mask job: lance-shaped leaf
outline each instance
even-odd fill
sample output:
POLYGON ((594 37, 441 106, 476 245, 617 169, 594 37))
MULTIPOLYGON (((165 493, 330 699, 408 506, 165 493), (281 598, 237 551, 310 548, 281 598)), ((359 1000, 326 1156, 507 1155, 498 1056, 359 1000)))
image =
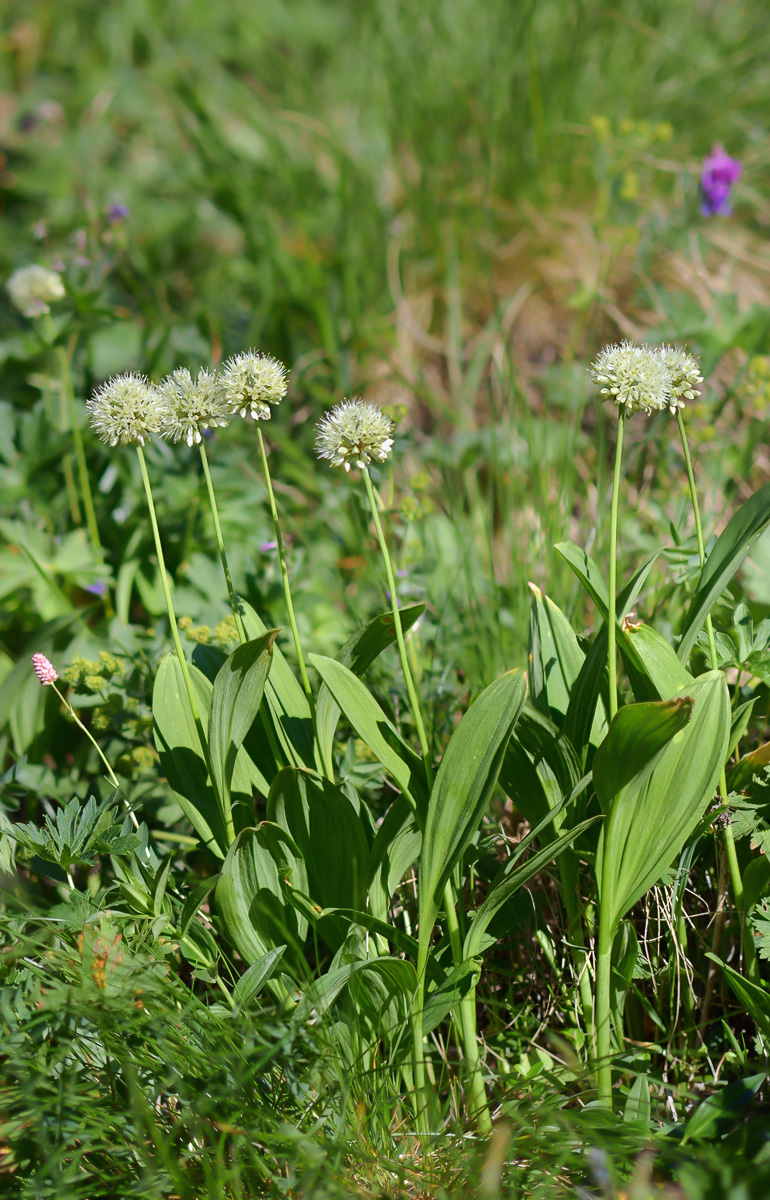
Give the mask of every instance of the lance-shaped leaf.
POLYGON ((691 684, 693 677, 685 668, 670 643, 649 624, 643 623, 627 627, 624 643, 624 653, 636 699, 640 701, 657 698, 666 700, 691 684))
MULTIPOLYGON (((395 641, 395 630, 392 612, 386 612, 376 617, 354 633, 335 656, 335 660, 345 666, 356 676, 361 677, 376 658, 395 641)), ((333 775, 332 749, 335 733, 341 709, 324 682, 319 691, 316 703, 316 734, 321 758, 329 777, 333 775)), ((425 610, 424 602, 404 607, 399 611, 404 632, 408 631, 425 610)))
MULTIPOLYGON (((307 893, 307 874, 302 856, 290 836, 275 824, 264 822, 257 827, 243 830, 229 849, 216 888, 216 903, 229 939, 244 959, 251 965, 263 959, 264 955, 280 946, 286 946, 285 962, 295 977, 301 978, 305 970, 302 948, 307 928, 306 921, 284 897, 283 880, 307 893)), ((271 978, 271 991, 277 986, 271 978)))
POLYGON ((417 825, 413 809, 404 796, 399 796, 392 805, 378 829, 370 850, 369 873, 369 905, 371 912, 382 920, 386 918, 393 893, 408 870, 418 859, 422 843, 422 835, 417 825))
MULTIPOLYGON (((191 713, 181 667, 175 655, 169 653, 161 662, 156 678, 153 693, 153 711, 155 740, 163 771, 183 811, 203 843, 219 857, 224 857, 228 844, 224 815, 216 800, 208 775, 197 729, 191 713)), ((207 715, 212 685, 192 665, 189 669, 201 713, 207 715)))
POLYGON ((229 800, 238 752, 258 714, 271 665, 273 646, 279 630, 271 630, 261 637, 242 644, 227 658, 216 675, 211 700, 208 733, 212 769, 221 795, 229 800))
POLYGON ((364 683, 342 664, 325 656, 312 654, 308 657, 337 704, 354 730, 370 749, 378 760, 393 777, 401 790, 417 810, 424 806, 425 793, 424 782, 424 767, 422 761, 402 738, 364 683))
POLYGON ((369 848, 361 819, 350 799, 331 782, 310 771, 288 767, 280 771, 273 783, 268 800, 268 818, 286 830, 302 854, 305 863, 311 899, 322 906, 359 909, 364 909, 369 870, 369 848))
POLYGON ((437 774, 429 801, 420 860, 419 913, 419 942, 423 953, 428 946, 434 922, 441 903, 444 885, 474 837, 494 790, 509 739, 523 707, 526 695, 526 682, 523 672, 516 670, 504 675, 486 688, 465 714, 451 737, 437 774))
MULTIPOLYGON (((265 691, 268 707, 276 737, 288 762, 298 766, 314 766, 313 722, 308 700, 279 646, 275 644, 273 648, 273 660, 265 691)), ((251 606, 239 597, 239 604, 242 611, 244 626, 251 639, 259 639, 269 632, 267 627, 251 606)))
POLYGON ((686 662, 705 619, 736 572, 753 543, 770 523, 770 483, 767 483, 749 498, 733 516, 713 547, 704 564, 697 589, 692 598, 684 624, 681 639, 677 653, 680 661, 686 662))
POLYGON ((724 674, 714 670, 699 677, 686 689, 686 693, 669 701, 625 706, 617 715, 594 761, 594 784, 605 815, 597 858, 597 877, 600 882, 600 902, 608 906, 613 931, 627 910, 659 879, 686 842, 713 797, 726 754, 730 730, 730 705, 724 674))

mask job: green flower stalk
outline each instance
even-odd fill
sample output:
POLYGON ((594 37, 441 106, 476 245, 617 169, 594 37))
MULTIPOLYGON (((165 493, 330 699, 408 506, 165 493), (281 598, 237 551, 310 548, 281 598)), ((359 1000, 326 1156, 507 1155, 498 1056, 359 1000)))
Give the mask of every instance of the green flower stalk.
POLYGON ((277 360, 254 351, 248 351, 237 355, 226 362, 219 377, 220 394, 231 415, 251 416, 255 422, 263 472, 274 531, 286 606, 301 680, 311 712, 315 712, 315 705, 300 638, 293 601, 283 538, 264 439, 260 422, 271 418, 271 406, 277 406, 286 395, 288 384, 286 368, 277 360))
POLYGON ((159 423, 160 436, 173 444, 184 440, 189 447, 198 446, 213 519, 218 550, 227 588, 229 600, 240 642, 244 644, 247 638, 228 563, 213 483, 202 432, 210 428, 228 426, 232 409, 219 386, 217 375, 201 368, 195 381, 188 369, 180 368, 164 379, 157 389, 162 408, 159 423))
MULTIPOLYGON (((591 367, 591 377, 598 386, 600 395, 612 401, 618 411, 618 430, 616 443, 610 518, 609 576, 607 625, 608 636, 609 714, 610 722, 616 716, 618 706, 616 632, 617 610, 617 539, 619 499, 624 428, 626 419, 636 413, 647 415, 670 408, 672 401, 671 374, 660 354, 654 349, 626 342, 604 348, 591 367)), ((593 1037, 596 1053, 596 1077, 599 1099, 610 1108, 612 1101, 611 1054, 611 967, 612 933, 608 906, 601 901, 607 890, 603 880, 599 880, 600 897, 596 971, 596 994, 593 1037)))
MULTIPOLYGON (((324 416, 317 425, 316 448, 319 458, 329 461, 331 466, 342 466, 347 473, 354 465, 361 471, 385 569, 400 661, 419 742, 429 791, 433 783, 433 764, 418 696, 409 663, 399 608, 395 575, 368 466, 373 462, 385 462, 393 449, 392 422, 378 407, 355 397, 342 402, 324 416)), ((475 987, 460 1002, 460 1038, 468 1074, 473 1114, 482 1133, 491 1133, 491 1122, 478 1049, 475 1006, 475 987)), ((417 968, 418 984, 412 1019, 414 1075, 420 1122, 424 1124, 426 1112, 424 1051, 422 1030, 427 963, 418 960, 417 968)), ((453 959, 457 966, 462 960, 462 943, 452 886, 448 880, 444 890, 444 904, 453 959)))
MULTIPOLYGON (((176 653, 182 673, 189 704, 198 735, 205 763, 218 804, 220 802, 210 758, 208 745, 180 636, 172 600, 150 480, 143 451, 144 444, 151 435, 160 431, 165 409, 157 388, 153 387, 144 376, 128 373, 114 378, 97 390, 87 404, 91 417, 92 426, 102 440, 112 446, 134 444, 139 461, 164 595, 176 653)), ((225 811, 226 832, 231 842, 235 837, 232 811, 225 811)))

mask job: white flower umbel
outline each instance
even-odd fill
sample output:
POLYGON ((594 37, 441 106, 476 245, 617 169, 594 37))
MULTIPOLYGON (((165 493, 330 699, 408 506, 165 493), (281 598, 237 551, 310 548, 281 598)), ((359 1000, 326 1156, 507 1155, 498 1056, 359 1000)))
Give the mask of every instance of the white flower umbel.
POLYGON ((219 386, 230 415, 238 413, 245 418, 249 413, 254 420, 268 420, 271 416, 270 405, 277 406, 286 395, 288 384, 287 371, 283 364, 271 357, 252 350, 235 355, 226 362, 219 376, 219 386))
POLYGON ((628 417, 639 411, 646 415, 666 409, 671 403, 671 378, 668 368, 657 350, 625 341, 621 344, 604 347, 590 369, 592 380, 600 386, 600 394, 613 402, 628 417))
POLYGON ((393 424, 377 406, 357 398, 342 401, 317 423, 316 450, 319 458, 328 460, 331 466, 343 466, 347 472, 353 466, 364 469, 373 461, 383 462, 388 458, 393 445, 392 432, 393 424))
POLYGON ((694 400, 700 393, 696 385, 703 381, 698 361, 681 346, 662 345, 658 349, 658 355, 668 371, 671 379, 671 394, 669 402, 669 409, 672 415, 676 415, 678 410, 685 407, 684 400, 694 400))
POLYGON ((195 381, 187 368, 179 368, 163 380, 157 390, 161 406, 159 433, 164 439, 175 443, 184 440, 188 446, 202 443, 202 431, 210 427, 227 426, 231 413, 226 400, 219 388, 216 375, 201 368, 195 381))
POLYGON ((87 403, 92 427, 100 439, 112 446, 134 444, 143 447, 148 436, 159 431, 163 408, 156 388, 152 386, 144 376, 132 373, 127 373, 112 378, 94 393, 87 403))
POLYGON ((49 313, 51 303, 62 299, 66 295, 61 275, 40 265, 31 265, 19 269, 13 273, 7 282, 6 287, 14 306, 29 318, 36 318, 49 313))

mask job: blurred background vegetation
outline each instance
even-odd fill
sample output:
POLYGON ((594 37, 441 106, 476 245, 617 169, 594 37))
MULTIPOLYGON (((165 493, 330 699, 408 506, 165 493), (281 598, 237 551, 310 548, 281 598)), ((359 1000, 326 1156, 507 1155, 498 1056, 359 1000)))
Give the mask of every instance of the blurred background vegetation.
MULTIPOLYGON (((736 504, 770 476, 766 423, 770 412, 770 14, 764 1, 524 0, 225 0, 125 0, 122 4, 5 0, 0 57, 0 278, 34 261, 63 271, 68 291, 68 347, 106 560, 93 553, 65 474, 70 442, 51 350, 0 289, 0 750, 14 769, 3 802, 28 814, 28 795, 87 796, 89 747, 73 750, 71 728, 28 670, 29 653, 40 649, 64 666, 119 649, 124 667, 72 668, 73 702, 91 712, 113 762, 122 762, 149 819, 170 830, 180 818, 157 779, 147 703, 155 666, 167 643, 163 603, 134 456, 107 451, 86 428, 84 403, 94 387, 119 370, 138 369, 157 379, 177 366, 211 365, 253 345, 291 368, 290 392, 268 429, 301 629, 318 653, 332 653, 384 600, 366 518, 351 488, 313 460, 313 423, 343 395, 364 394, 399 417, 397 448, 383 479, 405 598, 427 600, 420 664, 447 724, 461 698, 525 658, 530 578, 569 611, 583 601, 550 547, 565 536, 586 547, 605 547, 612 420, 586 386, 586 366, 601 343, 622 338, 682 341, 701 357, 706 381, 701 401, 689 408, 707 530, 717 532, 736 504), (719 142, 743 164, 732 217, 702 217, 698 184, 702 158, 719 142), (97 621, 98 591, 108 583, 116 603, 111 623, 97 621)), ((695 548, 676 441, 662 419, 630 428, 628 503, 621 541, 629 557, 669 542, 665 570, 653 572, 642 609, 647 617, 694 574, 695 548)), ((179 613, 212 630, 226 614, 204 489, 193 455, 156 443, 149 452, 179 613)), ((286 622, 255 443, 240 423, 216 434, 210 453, 236 586, 272 625, 286 622)), ((110 1139, 139 1138, 147 1161, 127 1163, 123 1195, 162 1195, 258 1184, 260 1152, 241 1168, 228 1151, 183 1187, 171 1166, 178 1148, 129 1089, 100 1111, 110 1139)), ((581 1136, 565 1126, 560 1159, 550 1159, 549 1133, 513 1113, 510 1138, 533 1138, 551 1166, 511 1168, 510 1194, 548 1195, 581 1159, 581 1136)), ((300 1139, 282 1194, 335 1194, 338 1157, 300 1139)), ((39 1047, 84 1028, 83 1089, 109 1086, 88 1059, 84 998, 70 990, 53 1033, 24 1027, 39 1047)), ((757 617, 770 614, 770 545, 765 537, 747 560, 741 583, 757 617)), ((402 1162, 371 1174, 384 1146, 362 1136, 360 1178, 418 1195, 402 1162)), ((205 1069, 216 1036, 202 1017, 184 1090, 217 1093, 205 1069)), ((45 1061, 24 1094, 12 1092, 10 1116, 56 1108, 45 1061)), ((13 918, 14 954, 43 955, 50 936, 13 918)), ((493 1191, 499 1146, 471 1169, 484 1197, 493 1191)), ((190 1099, 190 1145, 211 1133, 211 1110, 190 1099)), ((103 1039, 121 1035, 125 1016, 103 998, 103 1039)), ((301 1089, 287 1100, 286 1121, 318 1115, 301 1089)), ((71 979, 83 957, 64 930, 62 979, 71 979)), ((74 1093, 63 1143, 69 1156, 84 1108, 74 1093)), ((30 1042, 9 1042, 7 1076, 16 1079, 30 1042)), ((705 1198, 720 1168, 686 1167, 705 1198)), ((265 1071, 289 1053, 265 1032, 265 1071)), ((237 1098, 254 1083, 246 1068, 229 1086, 237 1098)), ((452 1166, 430 1186, 461 1187, 452 1166)), ((180 1056, 173 1027, 158 1052, 180 1056)), ((542 1012, 527 991, 521 1011, 542 1012)))

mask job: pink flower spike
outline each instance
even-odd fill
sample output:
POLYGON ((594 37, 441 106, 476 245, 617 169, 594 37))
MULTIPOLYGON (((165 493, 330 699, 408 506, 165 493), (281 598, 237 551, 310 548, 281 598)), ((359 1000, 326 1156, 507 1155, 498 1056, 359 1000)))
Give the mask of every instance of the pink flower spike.
POLYGON ((58 678, 58 673, 53 665, 43 653, 36 653, 32 655, 33 667, 38 679, 43 686, 52 685, 58 678))

